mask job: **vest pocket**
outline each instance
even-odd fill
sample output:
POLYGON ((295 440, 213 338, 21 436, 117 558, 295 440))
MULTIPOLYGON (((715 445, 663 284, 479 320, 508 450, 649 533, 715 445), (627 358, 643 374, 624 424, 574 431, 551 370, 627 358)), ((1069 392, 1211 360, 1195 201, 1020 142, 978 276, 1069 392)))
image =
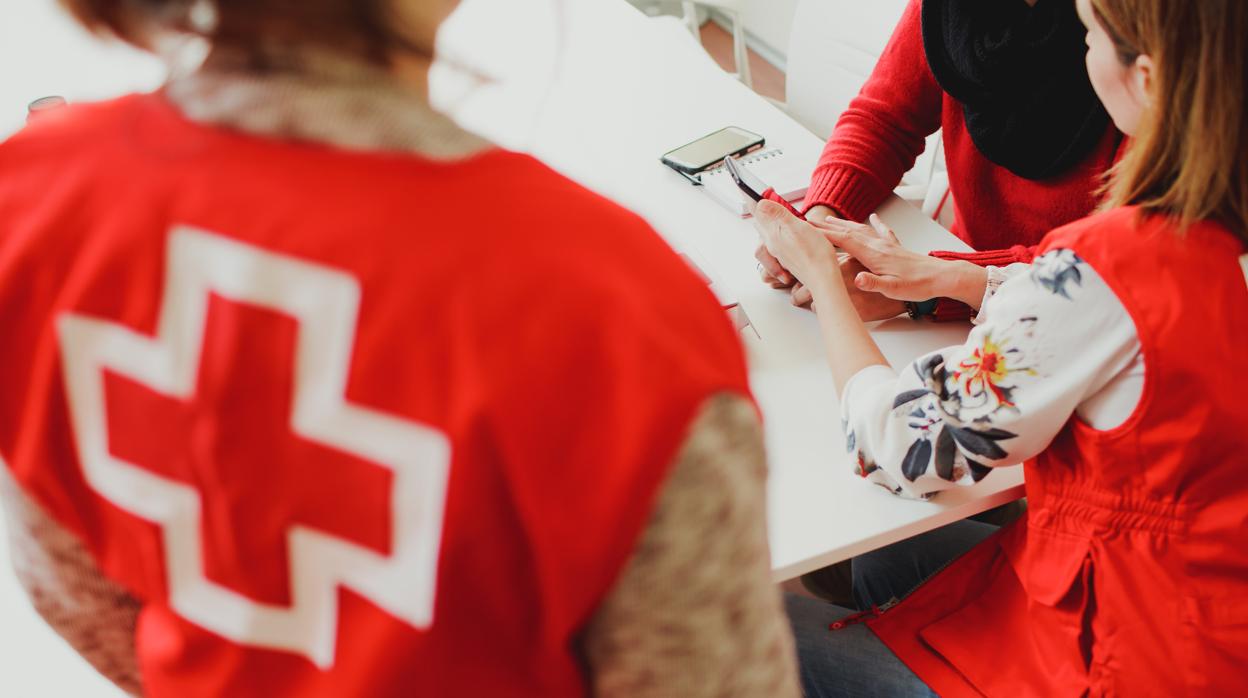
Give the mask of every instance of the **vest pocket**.
POLYGON ((1184 597, 1182 601, 1182 658, 1184 675, 1191 695, 1209 696, 1224 695, 1245 695, 1248 691, 1248 597, 1184 597))

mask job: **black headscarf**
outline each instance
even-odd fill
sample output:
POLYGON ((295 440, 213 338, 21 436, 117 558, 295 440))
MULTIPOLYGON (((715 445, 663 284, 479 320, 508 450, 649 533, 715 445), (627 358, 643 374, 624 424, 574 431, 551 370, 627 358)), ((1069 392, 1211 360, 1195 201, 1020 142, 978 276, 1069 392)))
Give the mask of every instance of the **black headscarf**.
POLYGON ((1032 8, 1023 0, 922 0, 922 31, 928 62, 939 85, 963 106, 970 138, 986 158, 1021 177, 1034 181, 1056 177, 1083 161, 1097 147, 1109 124, 1109 116, 1092 89, 1086 67, 1085 29, 1078 16, 1073 0, 1041 0, 1032 8))

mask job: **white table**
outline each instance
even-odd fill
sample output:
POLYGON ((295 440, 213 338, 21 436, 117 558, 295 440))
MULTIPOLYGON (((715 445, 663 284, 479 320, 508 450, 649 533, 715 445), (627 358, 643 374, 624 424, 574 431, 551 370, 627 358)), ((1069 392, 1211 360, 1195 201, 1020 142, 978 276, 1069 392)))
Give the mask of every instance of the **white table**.
MULTIPOLYGON (((722 72, 676 24, 649 19, 622 0, 566 0, 561 18, 547 0, 467 0, 441 36, 445 52, 500 79, 466 92, 462 79, 440 72, 434 79, 434 98, 464 125, 514 149, 530 152, 566 175, 640 213, 677 248, 694 250, 743 305, 762 341, 745 334, 750 354, 752 385, 765 416, 770 464, 769 525, 775 578, 783 580, 950 523, 1023 496, 1021 467, 998 471, 973 488, 946 493, 927 503, 900 500, 853 477, 844 446, 838 403, 813 314, 791 307, 787 295, 760 284, 752 254, 757 239, 749 222, 738 219, 658 162, 660 153, 729 124, 764 134, 770 143, 813 163, 824 144, 785 114, 722 72)), ((901 367, 925 352, 964 341, 965 325, 934 326, 900 319, 881 324, 872 332, 891 363, 901 367)), ((905 244, 916 249, 966 249, 966 245, 895 197, 879 211, 905 244)))

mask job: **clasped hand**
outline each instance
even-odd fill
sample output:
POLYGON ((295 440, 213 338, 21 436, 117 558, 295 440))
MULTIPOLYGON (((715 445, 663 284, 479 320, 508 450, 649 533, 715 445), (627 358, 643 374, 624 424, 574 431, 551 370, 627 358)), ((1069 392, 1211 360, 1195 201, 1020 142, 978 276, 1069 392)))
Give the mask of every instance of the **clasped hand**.
POLYGON ((752 210, 754 224, 763 242, 757 253, 764 281, 777 288, 791 288, 794 305, 809 305, 818 295, 820 287, 830 283, 843 283, 862 321, 886 319, 904 312, 903 301, 921 301, 938 296, 942 269, 948 263, 904 248, 890 229, 874 214, 866 225, 842 220, 825 214, 808 221, 795 218, 778 205, 763 201, 752 210))

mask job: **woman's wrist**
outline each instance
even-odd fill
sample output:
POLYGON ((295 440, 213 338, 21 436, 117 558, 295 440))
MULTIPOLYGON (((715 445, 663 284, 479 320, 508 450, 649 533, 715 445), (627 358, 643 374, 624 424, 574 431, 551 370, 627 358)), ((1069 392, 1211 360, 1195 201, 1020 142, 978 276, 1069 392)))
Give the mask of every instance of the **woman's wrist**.
POLYGON ((814 304, 816 313, 822 311, 830 311, 832 307, 844 304, 850 307, 855 306, 850 299, 850 294, 845 287, 845 281, 841 279, 840 270, 835 270, 825 275, 821 275, 813 280, 809 286, 811 300, 814 304))
POLYGON ((845 282, 838 264, 834 257, 831 266, 826 268, 826 273, 812 275, 809 283, 805 283, 816 303, 820 298, 827 299, 834 299, 839 296, 844 296, 848 301, 848 293, 845 287, 845 282))
POLYGON ((944 268, 938 277, 937 292, 935 296, 956 300, 976 309, 981 305, 986 291, 988 280, 988 273, 986 269, 966 261, 942 261, 941 264, 944 268))
POLYGON ((844 283, 839 279, 822 281, 812 292, 814 303, 813 308, 818 318, 834 382, 838 389, 847 384, 851 377, 867 366, 888 364, 869 334, 844 283))

